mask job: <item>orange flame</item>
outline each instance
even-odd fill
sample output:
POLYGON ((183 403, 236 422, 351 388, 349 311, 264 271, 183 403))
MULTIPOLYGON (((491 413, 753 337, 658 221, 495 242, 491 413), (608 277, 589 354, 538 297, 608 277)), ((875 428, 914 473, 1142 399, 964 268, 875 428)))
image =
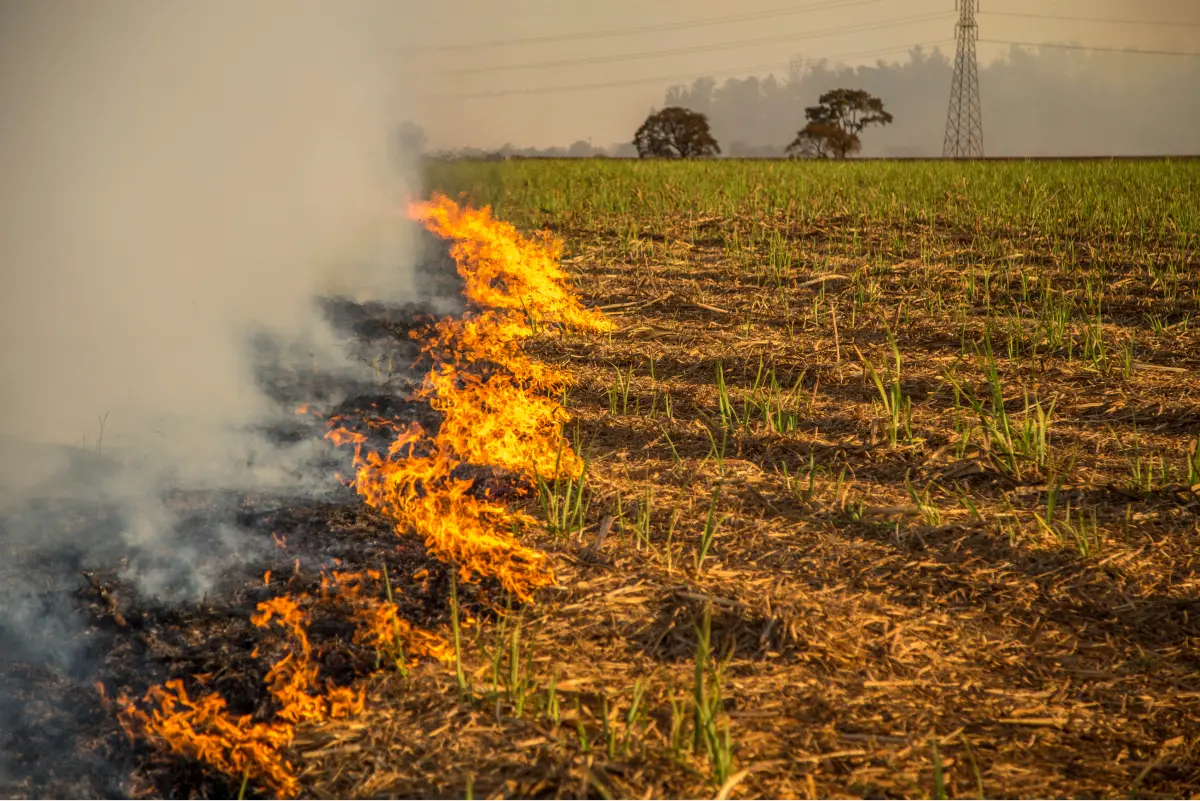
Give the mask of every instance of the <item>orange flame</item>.
MULTIPOLYGON (((299 788, 293 766, 283 753, 293 742, 296 725, 350 717, 362 713, 365 703, 364 689, 326 686, 323 694, 316 692, 318 667, 311 662, 311 649, 306 630, 308 619, 300 604, 313 601, 305 594, 295 598, 283 596, 261 603, 251 621, 261 629, 277 623, 288 636, 289 652, 271 667, 265 680, 279 707, 272 721, 253 723, 251 714, 235 717, 226 712, 226 701, 217 693, 206 693, 193 701, 180 679, 150 689, 142 701, 151 708, 145 712, 124 695, 118 698, 118 720, 131 738, 139 734, 170 752, 205 763, 233 777, 252 780, 274 789, 280 797, 295 797, 299 788)), ((361 594, 362 577, 354 574, 339 577, 345 584, 338 595, 356 611, 354 617, 359 624, 353 640, 372 647, 384 642, 389 648, 402 647, 413 665, 421 655, 444 661, 453 653, 445 639, 400 620, 395 604, 361 594)))
MULTIPOLYGON (((358 623, 353 642, 373 648, 380 656, 387 654, 395 656, 399 650, 406 655, 405 667, 415 666, 418 657, 429 657, 444 663, 454 660, 454 652, 448 642, 440 636, 415 627, 399 615, 399 609, 395 603, 381 600, 377 585, 371 595, 362 593, 363 584, 369 580, 378 585, 382 576, 378 571, 368 570, 365 575, 357 573, 335 573, 332 578, 339 586, 339 595, 352 609, 352 618, 358 623)), ((323 582, 324 593, 332 582, 323 582)))
POLYGON ((569 288, 566 275, 558 264, 562 251, 562 245, 547 232, 540 233, 532 240, 522 236, 512 225, 492 218, 489 206, 479 209, 461 208, 443 195, 435 194, 430 201, 413 203, 409 208, 409 216, 443 238, 454 241, 451 253, 466 284, 465 291, 468 301, 482 308, 525 311, 536 320, 554 321, 573 328, 603 331, 612 330, 613 325, 597 312, 585 309, 569 288))
MULTIPOLYGON (((363 451, 368 436, 342 428, 340 415, 330 418, 326 437, 338 445, 355 445, 355 487, 367 504, 393 517, 398 535, 416 531, 436 557, 457 566, 464 580, 492 576, 522 601, 555 580, 544 553, 520 544, 511 532, 534 523, 533 518, 472 494, 474 483, 455 474, 467 464, 502 468, 528 481, 536 474, 578 476, 583 465, 560 433, 570 415, 544 393, 567 385, 566 373, 523 354, 521 344, 541 327, 609 331, 613 325, 597 312, 586 309, 570 291, 558 262, 562 246, 547 233, 527 240, 510 225, 493 219, 489 209, 466 209, 437 194, 430 201, 411 205, 408 215, 454 243, 451 252, 464 279, 469 310, 461 319, 442 319, 415 336, 424 339, 423 352, 440 362, 413 397, 427 400, 444 418, 436 436, 430 436, 417 424, 402 428, 391 421, 367 421, 368 427, 397 433, 386 454, 363 451), (482 366, 486 378, 464 372, 471 365, 482 366)), ((303 595, 262 602, 251 621, 261 629, 276 623, 286 634, 290 651, 267 672, 266 682, 279 707, 272 721, 252 723, 252 715, 231 716, 221 695, 210 692, 193 701, 179 679, 150 689, 144 699, 148 713, 122 694, 118 718, 131 738, 139 733, 169 751, 202 761, 232 776, 260 782, 284 798, 296 795, 300 787, 284 751, 292 744, 296 725, 358 714, 365 706, 363 689, 317 687, 318 669, 313 663, 303 604, 313 600, 303 595)), ((362 592, 365 582, 378 582, 380 573, 361 573, 338 573, 323 579, 321 601, 343 604, 357 624, 354 642, 382 653, 403 653, 406 661, 426 656, 445 662, 454 658, 446 640, 403 621, 395 604, 362 592)), ((296 414, 318 414, 309 407, 300 406, 296 414)))
POLYGON ((209 693, 194 701, 188 695, 181 680, 175 679, 148 691, 144 700, 158 706, 147 713, 139 709, 124 695, 117 702, 123 706, 117 717, 132 740, 137 732, 173 753, 205 763, 233 777, 244 777, 274 788, 281 798, 294 797, 299 790, 291 763, 281 753, 293 742, 294 730, 291 725, 271 723, 252 723, 250 714, 235 718, 225 711, 226 702, 219 694, 209 693))
POLYGON ((287 631, 293 642, 292 651, 272 666, 265 680, 281 707, 276 716, 291 723, 316 722, 330 718, 340 718, 361 712, 364 702, 363 692, 342 688, 328 687, 324 696, 311 693, 317 682, 318 667, 311 663, 311 649, 305 629, 307 618, 293 598, 282 596, 259 604, 258 613, 250 619, 255 626, 265 628, 274 620, 287 631))
POLYGON ((305 403, 300 403, 294 410, 295 415, 301 415, 310 414, 317 417, 323 417, 322 413, 315 409, 312 405, 305 403))
POLYGON ((568 413, 560 405, 521 386, 515 378, 502 374, 494 375, 486 382, 475 376, 457 373, 449 366, 429 373, 421 394, 429 396, 433 408, 445 415, 437 439, 468 463, 494 465, 534 479, 534 468, 541 476, 551 476, 557 471, 576 476, 583 465, 561 436, 561 425, 569 419, 568 413))
POLYGON ((494 577, 520 598, 527 599, 532 591, 554 581, 542 553, 521 545, 507 532, 515 525, 531 525, 534 519, 469 495, 474 482, 451 476, 461 461, 448 453, 446 448, 435 440, 430 440, 416 423, 393 442, 386 457, 373 453, 356 452, 357 474, 354 485, 367 504, 393 517, 398 535, 413 529, 423 536, 427 548, 441 560, 459 565, 461 579, 471 581, 476 574, 494 577), (400 455, 408 447, 409 454, 400 455))
POLYGON ((522 601, 555 580, 543 554, 520 544, 509 531, 534 522, 530 517, 469 495, 473 481, 454 477, 454 471, 463 463, 503 468, 529 481, 535 474, 577 476, 583 465, 560 433, 570 416, 561 406, 540 393, 566 384, 565 373, 522 354, 519 346, 541 324, 599 331, 612 330, 612 324, 597 312, 585 309, 569 288, 558 262, 562 245, 547 234, 528 240, 509 224, 493 219, 489 209, 462 208, 444 196, 436 195, 429 201, 410 205, 409 216, 453 243, 451 251, 463 280, 470 310, 460 319, 447 318, 412 336, 425 339, 424 351, 443 363, 431 372, 413 398, 426 399, 444 416, 437 435, 429 438, 418 424, 399 432, 386 455, 362 452, 365 437, 337 428, 327 435, 334 443, 356 445, 356 489, 368 504, 394 518, 398 535, 413 529, 436 557, 458 565, 464 581, 477 575, 495 578, 522 601), (485 379, 462 371, 480 361, 500 368, 485 379))

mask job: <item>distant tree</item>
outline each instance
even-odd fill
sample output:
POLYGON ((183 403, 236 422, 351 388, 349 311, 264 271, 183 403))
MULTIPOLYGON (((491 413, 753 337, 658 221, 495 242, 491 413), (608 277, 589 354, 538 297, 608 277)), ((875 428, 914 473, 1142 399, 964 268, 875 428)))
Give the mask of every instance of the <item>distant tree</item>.
POLYGON ((568 157, 575 158, 588 158, 595 155, 595 150, 589 141, 579 140, 570 145, 567 151, 568 157))
POLYGON ((845 158, 848 154, 860 152, 861 142, 857 135, 849 133, 835 124, 820 122, 809 122, 797 135, 796 139, 785 150, 788 156, 802 158, 845 158))
POLYGON ((707 116, 678 106, 671 106, 649 116, 635 134, 633 142, 640 158, 695 158, 710 157, 720 153, 719 145, 711 133, 707 116))
POLYGON ((862 90, 837 89, 820 95, 818 106, 807 107, 804 113, 808 122, 786 150, 789 155, 824 158, 832 157, 843 159, 849 154, 859 152, 861 145, 860 134, 867 125, 888 125, 894 120, 893 115, 885 110, 881 100, 862 90))
POLYGON ((397 132, 397 144, 403 154, 410 156, 420 155, 424 152, 427 142, 426 134, 421 125, 411 122, 405 122, 397 132))

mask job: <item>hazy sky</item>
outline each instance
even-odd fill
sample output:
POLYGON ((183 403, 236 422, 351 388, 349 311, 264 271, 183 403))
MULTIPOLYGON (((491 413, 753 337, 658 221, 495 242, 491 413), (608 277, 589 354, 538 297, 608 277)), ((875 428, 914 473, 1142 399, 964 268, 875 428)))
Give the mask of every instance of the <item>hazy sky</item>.
MULTIPOLYGON (((723 0, 613 0, 589 4, 557 0, 462 0, 414 7, 406 57, 408 90, 426 98, 417 112, 434 148, 464 146, 497 147, 508 141, 520 146, 566 145, 584 138, 602 146, 628 139, 651 107, 661 106, 666 87, 706 74, 722 77, 783 73, 793 57, 822 58, 853 64, 902 59, 910 45, 942 43, 943 51, 953 53, 955 13, 953 0, 723 0), (624 82, 635 83, 611 87, 528 93, 524 90, 624 82), (692 25, 696 20, 742 17, 711 25, 692 25), (631 32, 627 29, 668 25, 674 29, 631 32), (693 52, 647 55, 698 47, 693 52), (488 98, 463 96, 509 92, 488 98), (579 36, 612 31, 604 36, 579 36)), ((1068 42, 1098 47, 1133 47, 1200 52, 1200 0, 981 0, 980 39, 1028 42, 1068 42), (1165 25, 1046 19, 1045 15, 1176 23, 1165 25)), ((1008 45, 979 43, 981 61, 996 58, 1008 45)), ((1171 56, 1129 55, 1130 70, 1150 59, 1178 59, 1171 56)))

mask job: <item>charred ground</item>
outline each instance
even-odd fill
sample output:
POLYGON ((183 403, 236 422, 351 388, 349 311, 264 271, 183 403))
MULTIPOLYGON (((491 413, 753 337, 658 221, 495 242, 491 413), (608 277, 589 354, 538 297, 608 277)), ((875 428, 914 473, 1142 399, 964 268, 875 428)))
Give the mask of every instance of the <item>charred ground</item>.
MULTIPOLYGON (((202 688, 224 696, 232 713, 269 718, 273 702, 262 681, 280 642, 249 622, 258 603, 281 594, 318 593, 322 570, 386 570, 409 621, 434 628, 446 622, 444 566, 427 556, 420 542, 396 539, 391 522, 367 509, 336 475, 353 475, 350 455, 326 442, 292 466, 299 476, 325 476, 329 488, 319 493, 168 487, 155 495, 172 536, 139 548, 120 535, 131 523, 124 505, 107 501, 103 493, 50 492, 9 504, 0 518, 0 583, 5 612, 0 621, 0 794, 9 797, 229 797, 241 791, 236 781, 132 742, 118 725, 113 700, 121 692, 137 698, 151 686, 179 677, 193 694, 202 688), (198 566, 211 566, 218 577, 197 594, 181 587, 198 566), (146 575, 160 575, 167 593, 147 593, 146 575), (170 553, 172 543, 185 545, 188 554, 170 553), (230 554, 230 535, 236 535, 238 553, 230 554), (424 568, 428 577, 418 582, 411 577, 424 568)), ((409 334, 440 314, 462 309, 461 284, 444 243, 430 236, 422 239, 418 299, 404 304, 364 303, 341 297, 317 300, 330 327, 347 342, 347 358, 374 365, 371 379, 353 378, 364 370, 313 370, 302 349, 262 331, 250 340, 259 387, 289 412, 304 403, 306 411, 250 432, 282 447, 310 439, 320 444, 332 418, 386 449, 388 430, 377 423, 418 421, 436 430, 439 416, 426 405, 404 400, 420 376, 420 350, 409 334)), ((318 650, 321 679, 342 687, 375 671, 374 656, 350 644, 352 625, 332 611, 313 620, 309 634, 318 650)), ((120 469, 100 451, 77 449, 68 455, 76 472, 120 469)), ((471 608, 472 588, 464 588, 464 608, 471 608)))

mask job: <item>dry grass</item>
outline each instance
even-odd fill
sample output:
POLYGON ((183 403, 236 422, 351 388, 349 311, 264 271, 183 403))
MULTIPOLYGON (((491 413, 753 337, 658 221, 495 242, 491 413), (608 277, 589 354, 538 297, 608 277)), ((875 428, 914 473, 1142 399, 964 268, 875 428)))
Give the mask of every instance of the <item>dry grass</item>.
POLYGON ((589 462, 579 512, 552 508, 566 502, 566 486, 548 487, 527 509, 555 520, 536 543, 552 554, 560 584, 536 605, 465 627, 462 648, 465 687, 438 665, 376 680, 365 717, 306 734, 300 745, 306 794, 352 796, 806 797, 1193 797, 1200 793, 1200 604, 1195 564, 1200 532, 1200 332, 1200 276, 1195 232, 1062 233, 1052 204, 1043 228, 1011 224, 994 208, 973 231, 936 214, 791 216, 782 211, 705 218, 677 184, 678 202, 647 227, 627 215, 540 208, 535 216, 565 239, 576 287, 621 324, 616 334, 535 338, 532 352, 576 377, 565 403, 575 418, 567 429, 589 462))

